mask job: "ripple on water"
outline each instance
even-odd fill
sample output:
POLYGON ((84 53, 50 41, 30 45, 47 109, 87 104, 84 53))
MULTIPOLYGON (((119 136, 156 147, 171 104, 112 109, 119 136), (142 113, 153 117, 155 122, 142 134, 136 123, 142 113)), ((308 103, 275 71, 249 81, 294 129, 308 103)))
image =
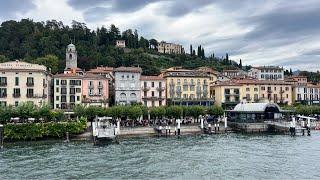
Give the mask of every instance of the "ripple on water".
POLYGON ((320 159, 320 132, 313 132, 312 137, 293 137, 282 135, 251 135, 233 134, 185 136, 178 138, 173 137, 163 138, 147 137, 122 140, 120 144, 111 144, 107 146, 97 147, 88 142, 72 142, 67 144, 59 142, 37 142, 9 144, 4 151, 0 152, 0 179, 20 179, 24 178, 43 179, 55 179, 67 178, 71 179, 86 178, 131 179, 210 179, 214 178, 221 179, 319 179, 320 159))

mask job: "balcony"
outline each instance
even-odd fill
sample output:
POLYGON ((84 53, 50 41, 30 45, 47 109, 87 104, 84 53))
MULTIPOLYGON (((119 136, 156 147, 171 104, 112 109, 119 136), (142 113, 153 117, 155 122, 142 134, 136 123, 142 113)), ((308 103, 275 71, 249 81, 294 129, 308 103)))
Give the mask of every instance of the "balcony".
POLYGON ((34 98, 34 94, 28 93, 30 94, 26 94, 26 97, 29 98, 34 98))
POLYGON ((146 86, 142 87, 142 90, 145 91, 149 91, 150 89, 150 87, 147 87, 146 86))
POLYGON ((27 82, 26 85, 27 86, 29 87, 34 86, 34 82, 27 82))
POLYGON ((89 85, 88 86, 89 89, 94 89, 94 88, 93 84, 89 85))
POLYGON ((7 86, 7 82, 4 82, 0 83, 0 85, 1 87, 6 86, 7 86))
POLYGON ((7 96, 7 94, 0 94, 0 98, 6 98, 7 96))
POLYGON ((19 92, 19 94, 17 93, 12 95, 14 96, 12 97, 17 98, 21 96, 19 92))
POLYGON ((272 90, 267 90, 267 93, 272 93, 272 90))
POLYGON ((98 88, 101 89, 104 87, 101 83, 99 86, 98 84, 98 88))
POLYGON ((157 91, 164 91, 166 89, 163 87, 157 87, 157 89, 156 87, 157 91))

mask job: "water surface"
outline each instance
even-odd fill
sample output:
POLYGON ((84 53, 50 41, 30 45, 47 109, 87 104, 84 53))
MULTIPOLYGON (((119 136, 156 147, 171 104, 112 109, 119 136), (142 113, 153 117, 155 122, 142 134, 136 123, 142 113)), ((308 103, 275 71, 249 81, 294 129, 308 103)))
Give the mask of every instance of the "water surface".
POLYGON ((0 179, 116 179, 320 179, 320 132, 312 132, 312 137, 302 136, 292 137, 285 135, 249 135, 235 134, 184 136, 179 139, 174 137, 164 138, 151 137, 126 139, 117 144, 100 147, 95 147, 89 142, 78 142, 64 143, 59 141, 6 144, 5 150, 0 153, 0 179))

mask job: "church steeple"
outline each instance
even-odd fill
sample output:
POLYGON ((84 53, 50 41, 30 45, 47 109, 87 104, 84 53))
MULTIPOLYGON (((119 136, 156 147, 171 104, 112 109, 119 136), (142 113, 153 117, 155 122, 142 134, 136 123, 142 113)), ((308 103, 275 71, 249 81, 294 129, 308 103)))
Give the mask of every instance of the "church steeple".
POLYGON ((66 68, 64 69, 73 69, 77 68, 77 53, 75 45, 71 43, 71 44, 68 45, 66 49, 66 68))

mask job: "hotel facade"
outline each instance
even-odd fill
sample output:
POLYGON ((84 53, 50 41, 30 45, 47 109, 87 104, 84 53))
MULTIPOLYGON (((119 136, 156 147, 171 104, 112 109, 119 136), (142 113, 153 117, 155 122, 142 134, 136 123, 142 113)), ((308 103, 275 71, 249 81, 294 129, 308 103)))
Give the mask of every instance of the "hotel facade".
POLYGON ((166 88, 167 103, 173 105, 187 105, 185 106, 193 105, 197 105, 210 106, 214 104, 214 100, 210 98, 210 90, 209 85, 211 81, 212 77, 207 72, 199 70, 188 70, 177 67, 175 68, 170 68, 162 72, 162 76, 166 79, 166 88))
POLYGON ((165 79, 160 76, 141 76, 141 95, 142 103, 147 107, 152 107, 165 106, 166 104, 166 83, 165 79))
POLYGON ((36 64, 33 64, 17 60, 3 63, 0 63, 0 104, 3 106, 8 106, 10 105, 17 106, 21 103, 30 102, 35 105, 39 106, 50 103, 51 83, 52 76, 45 66, 36 64))

